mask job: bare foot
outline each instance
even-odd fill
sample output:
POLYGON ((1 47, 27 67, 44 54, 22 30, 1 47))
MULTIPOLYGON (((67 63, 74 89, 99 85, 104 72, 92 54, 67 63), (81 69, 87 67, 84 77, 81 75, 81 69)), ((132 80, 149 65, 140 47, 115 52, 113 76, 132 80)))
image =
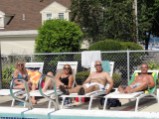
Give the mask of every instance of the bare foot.
POLYGON ((37 100, 33 99, 31 100, 32 104, 37 104, 37 100))
POLYGON ((120 86, 119 85, 118 90, 120 93, 124 93, 124 90, 122 86, 120 86))

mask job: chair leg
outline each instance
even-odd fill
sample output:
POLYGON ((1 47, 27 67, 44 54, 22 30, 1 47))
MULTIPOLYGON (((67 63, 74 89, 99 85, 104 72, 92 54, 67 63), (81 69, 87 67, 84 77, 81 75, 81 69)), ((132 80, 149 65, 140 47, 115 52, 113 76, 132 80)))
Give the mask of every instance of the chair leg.
POLYGON ((12 99, 11 107, 13 107, 15 104, 15 99, 12 99))
POLYGON ((63 108, 66 97, 62 97, 61 109, 62 108, 63 108))
MULTIPOLYGON (((48 108, 51 108, 52 101, 50 100, 49 99, 48 108)), ((54 96, 52 95, 49 97, 52 98, 54 96)))
POLYGON ((89 106, 88 105, 88 110, 91 110, 92 103, 93 101, 93 97, 90 97, 89 106))
POLYGON ((135 110, 135 111, 139 111, 138 110, 139 98, 137 97, 136 101, 135 110))
POLYGON ((105 98, 103 110, 107 110, 106 109, 108 98, 105 98))
MULTIPOLYGON (((26 96, 25 101, 27 101, 29 99, 28 96, 26 96)), ((26 107, 26 103, 24 103, 24 107, 26 107)))

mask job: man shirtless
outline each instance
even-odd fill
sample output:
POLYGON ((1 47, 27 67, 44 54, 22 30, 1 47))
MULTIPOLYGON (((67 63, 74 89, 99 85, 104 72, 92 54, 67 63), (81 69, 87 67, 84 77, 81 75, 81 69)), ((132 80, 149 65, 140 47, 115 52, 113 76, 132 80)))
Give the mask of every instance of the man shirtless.
POLYGON ((108 94, 111 90, 113 86, 113 81, 111 77, 110 77, 108 73, 103 71, 101 61, 96 61, 95 64, 96 72, 95 72, 91 74, 90 75, 83 84, 82 86, 77 86, 74 88, 67 90, 61 86, 60 88, 63 93, 65 94, 74 93, 78 93, 80 95, 85 95, 83 94, 87 93, 97 90, 104 90, 106 84, 109 83, 109 87, 110 88, 106 89, 106 94, 108 94))
POLYGON ((150 76, 148 73, 148 65, 144 63, 141 65, 141 74, 137 76, 136 77, 134 81, 133 83, 132 81, 132 84, 124 88, 121 86, 119 86, 118 90, 120 91, 118 92, 125 93, 130 93, 146 90, 148 87, 151 88, 155 86, 155 83, 151 74, 150 76))

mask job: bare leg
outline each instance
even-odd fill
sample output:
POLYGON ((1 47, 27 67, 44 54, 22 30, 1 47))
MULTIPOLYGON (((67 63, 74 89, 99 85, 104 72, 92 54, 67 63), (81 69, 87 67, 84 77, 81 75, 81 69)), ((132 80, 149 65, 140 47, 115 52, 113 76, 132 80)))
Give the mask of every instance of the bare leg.
MULTIPOLYGON (((32 104, 36 104, 37 102, 37 101, 34 96, 31 98, 32 104)), ((32 90, 36 90, 36 85, 34 84, 32 84, 32 90)))
POLYGON ((71 93, 77 93, 82 86, 76 86, 76 87, 68 90, 70 94, 71 93))
POLYGON ((120 93, 124 93, 125 91, 123 87, 121 85, 120 87, 119 85, 118 90, 120 93))
POLYGON ((95 86, 91 86, 88 88, 83 88, 85 89, 85 93, 88 93, 94 91, 99 90, 99 86, 97 85, 93 85, 95 86))
MULTIPOLYGON (((52 87, 52 81, 53 79, 49 77, 46 77, 45 85, 44 86, 42 90, 43 92, 47 92, 45 91, 50 87, 52 87)), ((47 75, 49 76, 53 76, 53 73, 52 72, 48 72, 47 75)))

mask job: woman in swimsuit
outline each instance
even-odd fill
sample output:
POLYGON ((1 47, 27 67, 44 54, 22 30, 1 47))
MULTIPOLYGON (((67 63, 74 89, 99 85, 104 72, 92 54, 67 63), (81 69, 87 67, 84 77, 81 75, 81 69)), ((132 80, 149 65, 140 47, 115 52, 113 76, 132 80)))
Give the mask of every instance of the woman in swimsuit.
POLYGON ((21 61, 19 61, 18 63, 17 61, 15 68, 16 68, 13 75, 14 81, 14 87, 12 88, 19 89, 24 89, 25 87, 23 82, 22 81, 23 78, 28 84, 28 87, 31 83, 29 80, 28 74, 26 68, 25 67, 25 63, 21 61))
MULTIPOLYGON (((72 72, 73 74, 71 66, 69 64, 65 64, 63 68, 62 73, 57 74, 57 76, 55 78, 57 88, 60 86, 62 86, 68 89, 72 88, 73 83, 74 79, 73 76, 72 72)), ((52 88, 53 87, 52 83, 53 85, 52 81, 54 80, 47 80, 45 83, 44 87, 43 88, 44 93, 48 88, 52 88)), ((52 76, 53 76, 53 73, 49 72, 49 75, 52 76)))

